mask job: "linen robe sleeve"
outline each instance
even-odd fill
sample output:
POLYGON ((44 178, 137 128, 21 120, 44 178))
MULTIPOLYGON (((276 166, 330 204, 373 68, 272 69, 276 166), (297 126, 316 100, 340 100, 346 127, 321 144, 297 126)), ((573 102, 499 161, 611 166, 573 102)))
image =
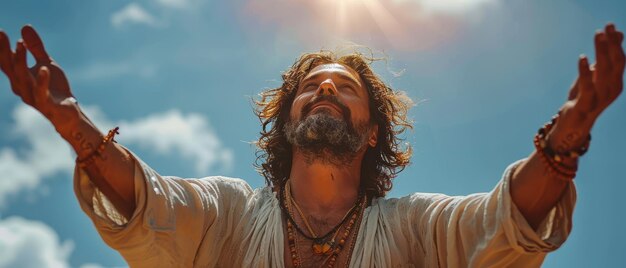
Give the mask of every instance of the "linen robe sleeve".
POLYGON ((412 211, 414 233, 419 234, 419 243, 424 246, 427 267, 539 267, 543 261, 547 252, 557 249, 567 239, 572 227, 572 215, 576 198, 575 185, 570 183, 559 201, 552 209, 536 231, 531 227, 513 202, 510 193, 510 182, 514 169, 523 161, 521 160, 510 165, 505 171, 502 179, 491 192, 460 197, 453 197, 437 194, 417 194, 408 197, 413 206, 412 211))
POLYGON ((127 219, 118 212, 102 192, 93 185, 87 173, 79 167, 75 167, 74 182, 75 193, 82 209, 90 218, 106 244, 118 251, 131 267, 191 267, 203 240, 211 240, 208 246, 204 244, 202 248, 216 255, 215 262, 223 249, 245 209, 248 195, 252 194, 251 188, 243 180, 221 177, 213 177, 186 180, 181 178, 161 176, 131 153, 135 161, 135 172, 134 176, 136 208, 131 218, 127 219))

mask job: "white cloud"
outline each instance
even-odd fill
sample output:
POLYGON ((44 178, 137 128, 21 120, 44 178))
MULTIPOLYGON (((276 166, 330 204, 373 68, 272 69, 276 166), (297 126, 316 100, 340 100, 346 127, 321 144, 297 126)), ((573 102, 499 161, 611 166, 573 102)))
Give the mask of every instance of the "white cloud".
POLYGON ((120 10, 112 14, 110 19, 113 26, 120 28, 126 24, 142 24, 150 26, 157 26, 158 24, 156 19, 147 11, 138 4, 136 3, 130 3, 120 10))
POLYGON ((40 114, 31 108, 25 105, 18 105, 13 112, 13 118, 16 122, 10 135, 24 138, 28 143, 30 148, 23 150, 16 150, 10 147, 0 148, 0 174, 4 174, 0 180, 0 207, 2 207, 9 195, 19 192, 21 190, 32 190, 38 187, 43 177, 49 177, 60 172, 66 172, 72 169, 73 165, 72 156, 70 148, 56 133, 51 124, 40 114))
MULTIPOLYGON (((117 125, 121 127, 121 135, 117 138, 121 144, 129 145, 136 144, 147 150, 163 155, 178 155, 194 164, 195 170, 199 176, 205 176, 212 172, 228 172, 233 166, 233 151, 224 147, 204 116, 197 114, 183 114, 176 110, 150 115, 130 121, 112 122, 96 107, 84 106, 83 110, 103 132, 117 125)), ((65 141, 60 138, 50 123, 35 110, 25 105, 21 104, 15 108, 13 115, 15 125, 11 134, 15 138, 22 137, 28 145, 26 149, 18 149, 11 147, 0 148, 0 171, 3 175, 0 179, 0 209, 6 202, 7 198, 24 190, 33 190, 38 188, 43 180, 59 173, 71 174, 75 164, 71 148, 65 141)))
POLYGON ((171 110, 164 113, 151 115, 138 121, 130 122, 120 122, 120 128, 124 130, 124 135, 119 138, 120 142, 127 142, 137 144, 145 148, 152 148, 161 154, 168 155, 174 152, 177 152, 186 158, 194 162, 196 171, 201 174, 205 174, 211 170, 215 170, 216 167, 221 167, 217 170, 226 171, 232 169, 233 157, 233 153, 230 149, 224 148, 220 141, 204 116, 197 114, 193 114, 183 115, 179 110, 171 110))
POLYGON ((29 220, 14 216, 4 219, 0 219, 0 267, 22 267, 26 268, 47 267, 56 268, 69 267, 68 259, 75 246, 72 241, 67 241, 61 242, 56 232, 49 226, 41 222, 29 220))
POLYGON ((231 170, 234 162, 234 155, 231 149, 224 147, 205 116, 199 114, 191 113, 186 115, 175 109, 161 113, 151 114, 145 117, 131 121, 110 122, 98 107, 83 107, 83 111, 102 129, 110 129, 116 126, 120 126, 120 135, 115 138, 122 144, 136 144, 145 149, 153 151, 162 155, 171 155, 177 153, 194 164, 196 173, 201 176, 211 172, 227 172, 231 170))

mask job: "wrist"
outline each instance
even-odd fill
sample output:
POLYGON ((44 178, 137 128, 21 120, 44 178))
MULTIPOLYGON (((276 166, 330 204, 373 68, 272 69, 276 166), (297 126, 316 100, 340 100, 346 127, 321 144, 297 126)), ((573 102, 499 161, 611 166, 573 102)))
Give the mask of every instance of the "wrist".
POLYGON ((559 120, 553 119, 552 126, 546 134, 545 138, 548 145, 554 152, 559 153, 569 152, 580 148, 587 145, 591 130, 597 117, 588 113, 582 112, 574 108, 571 107, 567 108, 562 108, 555 117, 559 120))
POLYGON ((572 151, 586 145, 588 139, 590 135, 590 130, 582 129, 569 129, 565 130, 558 128, 558 123, 546 136, 546 141, 549 147, 557 153, 563 153, 572 151))
POLYGON ((104 136, 96 126, 82 113, 78 107, 76 107, 77 112, 71 117, 65 116, 66 119, 59 123, 54 123, 56 130, 73 148, 79 158, 82 158, 94 151, 104 136))
POLYGON ((68 104, 70 105, 65 105, 54 108, 53 110, 44 114, 53 125, 55 129, 63 138, 67 139, 71 134, 75 130, 80 127, 81 121, 87 120, 83 114, 78 104, 68 104))
POLYGON ((537 149, 538 154, 552 175, 565 181, 570 181, 576 176, 576 172, 578 168, 578 159, 587 152, 591 138, 589 133, 590 128, 586 129, 581 127, 573 128, 562 128, 563 124, 558 128, 560 122, 559 115, 555 115, 551 121, 539 129, 534 139, 535 148, 537 149))

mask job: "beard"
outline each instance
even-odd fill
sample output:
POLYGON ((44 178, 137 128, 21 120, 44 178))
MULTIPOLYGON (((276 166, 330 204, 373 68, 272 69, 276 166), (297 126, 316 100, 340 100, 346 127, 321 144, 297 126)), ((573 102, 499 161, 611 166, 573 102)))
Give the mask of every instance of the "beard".
POLYGON ((368 133, 371 127, 370 122, 362 122, 355 126, 350 121, 349 116, 344 116, 343 120, 332 116, 324 108, 320 108, 320 112, 309 115, 302 120, 297 122, 291 121, 285 124, 284 130, 288 142, 302 151, 309 162, 318 161, 338 165, 350 163, 355 158, 357 153, 365 144, 368 138, 368 133))

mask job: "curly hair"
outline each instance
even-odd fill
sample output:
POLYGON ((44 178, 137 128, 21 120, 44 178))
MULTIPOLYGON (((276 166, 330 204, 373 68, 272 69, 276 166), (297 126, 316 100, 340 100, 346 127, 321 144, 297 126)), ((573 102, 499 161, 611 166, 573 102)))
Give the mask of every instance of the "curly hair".
POLYGON ((255 112, 261 121, 262 127, 261 135, 256 144, 258 148, 255 166, 260 174, 264 176, 267 184, 272 187, 281 186, 288 179, 292 164, 292 146, 288 141, 284 132, 284 126, 289 120, 289 115, 300 81, 315 67, 322 64, 337 63, 351 68, 358 73, 368 92, 371 121, 378 125, 378 141, 375 147, 368 147, 361 164, 361 186, 369 197, 383 197, 392 187, 392 179, 408 165, 412 150, 408 144, 402 144, 402 139, 398 136, 413 125, 407 118, 408 109, 412 106, 412 100, 402 92, 393 90, 383 82, 373 71, 370 65, 374 62, 382 59, 372 56, 366 56, 359 52, 354 51, 346 55, 341 56, 335 52, 323 50, 315 53, 306 53, 300 56, 293 65, 282 74, 283 84, 279 87, 266 90, 260 94, 260 99, 254 101, 256 108, 255 112))

